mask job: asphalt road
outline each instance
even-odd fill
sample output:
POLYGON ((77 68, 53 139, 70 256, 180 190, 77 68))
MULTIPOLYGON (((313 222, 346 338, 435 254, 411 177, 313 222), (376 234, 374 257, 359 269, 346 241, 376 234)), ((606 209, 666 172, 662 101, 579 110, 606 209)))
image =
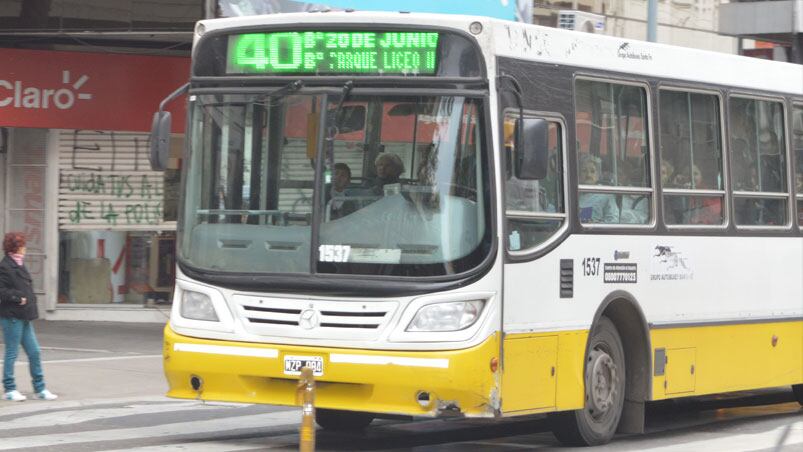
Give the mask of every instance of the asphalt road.
MULTIPOLYGON (((300 412, 297 408, 214 403, 168 399, 163 396, 166 389, 161 366, 161 325, 148 324, 37 321, 36 327, 43 350, 46 378, 50 389, 61 396, 57 401, 0 402, 0 450, 51 451, 218 451, 297 450, 300 412)), ((647 414, 647 434, 617 437, 611 444, 593 450, 616 451, 803 451, 803 409, 794 401, 788 389, 742 394, 738 397, 695 398, 649 404, 647 414)), ((317 450, 346 451, 494 451, 549 450, 560 447, 549 431, 548 419, 542 417, 489 422, 474 420, 378 420, 362 434, 317 432, 317 450)), ((23 392, 30 393, 26 364, 20 361, 17 366, 18 385, 23 392)))

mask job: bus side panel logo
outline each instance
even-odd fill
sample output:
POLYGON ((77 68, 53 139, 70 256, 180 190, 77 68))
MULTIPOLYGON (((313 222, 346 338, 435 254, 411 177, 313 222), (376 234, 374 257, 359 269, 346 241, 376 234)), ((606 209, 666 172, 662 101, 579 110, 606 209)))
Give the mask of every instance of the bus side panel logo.
POLYGON ((650 281, 666 281, 689 280, 693 279, 694 275, 691 263, 689 257, 680 251, 674 246, 664 245, 656 245, 653 250, 651 261, 650 281))
POLYGON ((637 283, 637 264, 633 263, 604 263, 604 283, 624 283, 633 284, 637 283))

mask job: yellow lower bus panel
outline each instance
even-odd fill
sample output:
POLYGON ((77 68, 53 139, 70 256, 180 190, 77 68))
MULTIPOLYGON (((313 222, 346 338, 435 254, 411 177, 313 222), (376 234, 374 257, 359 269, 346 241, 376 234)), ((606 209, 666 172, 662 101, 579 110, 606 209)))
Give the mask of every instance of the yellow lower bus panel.
POLYGON ((505 415, 521 415, 582 408, 584 403, 583 372, 585 349, 589 331, 575 331, 539 333, 516 333, 504 335, 504 366, 502 384, 502 409, 505 415))
POLYGON ((803 322, 799 321, 760 323, 657 329, 651 330, 651 342, 653 350, 653 359, 657 359, 656 350, 660 349, 666 358, 662 375, 655 375, 655 365, 653 371, 653 400, 739 391, 783 386, 803 383, 803 322))
POLYGON ((490 362, 499 355, 499 334, 494 334, 477 346, 460 350, 409 352, 368 350, 248 343, 203 339, 179 335, 168 326, 165 328, 164 367, 169 386, 168 396, 176 398, 284 405, 296 405, 297 376, 284 374, 284 356, 319 357, 323 359, 323 375, 316 378, 316 407, 325 408, 421 416, 460 414, 477 417, 490 417, 499 413, 499 371, 492 373, 490 362), (430 404, 419 402, 418 395, 422 391, 429 393, 430 404), (195 376, 200 384, 198 390, 193 389, 191 380, 195 376))

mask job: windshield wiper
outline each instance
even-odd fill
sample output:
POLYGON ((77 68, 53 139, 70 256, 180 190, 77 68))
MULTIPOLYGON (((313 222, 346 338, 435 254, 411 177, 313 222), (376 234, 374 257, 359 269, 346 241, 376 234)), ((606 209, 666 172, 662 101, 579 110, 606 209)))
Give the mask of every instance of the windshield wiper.
POLYGON ((269 97, 281 97, 293 92, 300 90, 304 85, 303 80, 296 80, 285 85, 270 93, 269 97))
POLYGON ((337 128, 339 126, 342 119, 340 116, 342 107, 345 101, 350 94, 354 84, 352 80, 347 80, 344 84, 342 88, 342 92, 341 97, 333 112, 334 124, 337 128))
POLYGON ((339 128, 342 121, 341 112, 344 102, 349 95, 354 85, 353 81, 349 80, 344 83, 341 96, 334 110, 326 110, 327 115, 325 120, 327 124, 332 124, 326 126, 326 131, 324 139, 324 152, 325 160, 330 168, 334 165, 334 138, 339 132, 339 128))
POLYGON ((260 103, 266 99, 273 99, 275 100, 283 98, 289 94, 294 93, 298 91, 303 88, 304 84, 303 80, 295 80, 285 85, 280 87, 273 91, 269 93, 259 96, 260 103))

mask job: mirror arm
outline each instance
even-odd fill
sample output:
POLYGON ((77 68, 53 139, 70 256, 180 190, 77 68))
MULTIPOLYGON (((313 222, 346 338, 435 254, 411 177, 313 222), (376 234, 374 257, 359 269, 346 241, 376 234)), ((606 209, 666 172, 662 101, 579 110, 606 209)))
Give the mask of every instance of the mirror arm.
POLYGON ((171 102, 179 97, 183 95, 189 90, 190 83, 188 82, 181 86, 172 93, 162 100, 159 106, 159 110, 160 112, 165 110, 167 104, 171 102))
POLYGON ((340 117, 339 119, 341 109, 346 99, 350 94, 354 84, 352 80, 347 80, 344 84, 342 88, 342 93, 337 105, 335 109, 335 118, 333 118, 336 126, 340 121, 340 117))
MULTIPOLYGON (((501 91, 506 91, 514 94, 519 110, 519 120, 523 121, 524 117, 524 113, 522 95, 521 86, 518 81, 514 76, 504 73, 503 73, 498 76, 499 79, 508 81, 512 86, 512 88, 505 87, 500 84, 498 88, 501 91)), ((517 136, 517 141, 521 144, 523 137, 522 127, 518 127, 516 132, 517 136)))

